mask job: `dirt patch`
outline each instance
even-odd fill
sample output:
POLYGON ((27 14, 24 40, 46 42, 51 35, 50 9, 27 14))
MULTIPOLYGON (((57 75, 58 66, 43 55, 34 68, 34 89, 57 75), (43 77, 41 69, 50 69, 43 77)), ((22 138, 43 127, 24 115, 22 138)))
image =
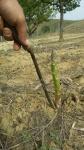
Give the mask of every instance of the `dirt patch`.
MULTIPOLYGON (((32 39, 33 43, 35 43, 35 54, 38 62, 41 69, 42 74, 47 86, 50 95, 53 100, 55 92, 54 94, 53 84, 50 65, 51 65, 51 51, 54 47, 54 55, 55 53, 54 59, 58 65, 60 76, 60 81, 62 90, 61 97, 63 101, 63 107, 55 111, 51 108, 49 106, 46 100, 43 90, 41 86, 37 75, 32 61, 30 55, 22 49, 18 52, 12 51, 12 42, 4 43, 6 42, 0 44, 0 149, 4 149, 11 150, 9 149, 20 150, 36 150, 41 148, 45 145, 46 149, 51 148, 60 150, 62 145, 64 150, 69 150, 79 149, 83 150, 84 146, 84 131, 81 131, 82 127, 84 129, 84 54, 83 49, 81 45, 74 47, 75 39, 75 35, 72 40, 72 41, 68 39, 67 42, 67 46, 63 47, 66 45, 66 40, 62 44, 60 49, 60 43, 55 41, 55 35, 54 38, 52 36, 51 44, 49 44, 50 36, 45 43, 45 38, 38 39, 36 44, 36 39, 32 39), (68 42, 72 44, 72 47, 68 46, 68 42), (59 51, 58 52, 57 47, 59 47, 59 51), (74 128, 79 128, 79 132, 77 129, 74 128), (75 127, 73 127, 75 121, 75 127), (42 42, 42 48, 41 44, 42 42)), ((79 42, 80 42, 79 36, 78 38, 79 42)))

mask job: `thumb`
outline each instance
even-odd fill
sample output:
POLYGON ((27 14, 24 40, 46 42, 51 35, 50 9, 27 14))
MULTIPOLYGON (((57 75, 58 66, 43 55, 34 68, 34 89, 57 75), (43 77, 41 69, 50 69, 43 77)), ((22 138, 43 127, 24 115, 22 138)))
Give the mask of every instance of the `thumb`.
POLYGON ((3 35, 6 40, 9 41, 13 40, 13 37, 11 29, 7 27, 4 27, 3 30, 3 35))

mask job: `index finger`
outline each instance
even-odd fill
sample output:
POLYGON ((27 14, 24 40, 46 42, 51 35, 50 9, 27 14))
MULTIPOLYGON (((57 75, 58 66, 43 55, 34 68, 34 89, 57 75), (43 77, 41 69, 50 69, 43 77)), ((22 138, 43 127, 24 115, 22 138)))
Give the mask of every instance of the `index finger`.
POLYGON ((4 22, 1 16, 0 17, 0 35, 2 35, 4 26, 4 22))
POLYGON ((22 46, 28 48, 29 46, 27 36, 27 26, 25 18, 26 17, 22 18, 19 20, 18 21, 16 25, 16 29, 18 37, 18 39, 22 46))

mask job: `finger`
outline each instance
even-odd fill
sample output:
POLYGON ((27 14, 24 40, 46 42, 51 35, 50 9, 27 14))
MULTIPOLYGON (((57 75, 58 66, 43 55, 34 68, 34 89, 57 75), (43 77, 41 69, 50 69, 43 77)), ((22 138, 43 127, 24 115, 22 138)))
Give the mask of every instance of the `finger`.
POLYGON ((19 45, 18 42, 14 41, 13 48, 14 50, 18 51, 21 47, 20 43, 19 45))
MULTIPOLYGON (((3 34, 4 38, 8 41, 10 41, 14 40, 15 30, 10 27, 4 27, 3 30, 3 34)), ((13 48, 14 50, 18 50, 22 47, 21 46, 18 42, 14 41, 13 48)), ((17 36, 17 35, 16 34, 16 36, 17 36)))
POLYGON ((2 17, 0 15, 0 33, 1 35, 3 30, 4 24, 2 17))
POLYGON ((18 34, 18 38, 20 42, 24 48, 29 48, 29 44, 26 33, 27 33, 26 24, 26 23, 25 19, 22 19, 21 21, 20 19, 16 26, 16 29, 18 34))
POLYGON ((3 30, 3 34, 4 38, 8 41, 12 41, 13 39, 13 34, 11 29, 7 27, 4 27, 3 30))

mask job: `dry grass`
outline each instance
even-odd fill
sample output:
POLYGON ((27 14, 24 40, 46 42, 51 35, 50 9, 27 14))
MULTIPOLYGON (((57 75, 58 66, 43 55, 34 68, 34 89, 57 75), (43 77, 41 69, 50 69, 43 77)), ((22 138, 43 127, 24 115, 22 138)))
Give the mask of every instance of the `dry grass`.
MULTIPOLYGON (((25 131, 23 130, 28 130, 31 128, 41 127, 47 123, 52 119, 56 112, 46 104, 46 100, 41 85, 36 91, 35 89, 40 83, 31 59, 30 55, 22 49, 18 52, 12 50, 12 42, 2 42, 4 43, 0 43, 0 127, 3 133, 3 135, 8 135, 8 142, 7 140, 8 147, 13 146, 11 145, 16 145, 21 140, 17 140, 18 135, 23 133, 25 131), (12 140, 11 142, 10 138, 11 136, 12 140), (16 140, 13 139, 15 138, 16 140)), ((50 65, 51 63, 50 56, 51 58, 51 50, 53 49, 55 50, 55 54, 54 58, 58 65, 60 74, 60 77, 64 83, 67 83, 68 85, 63 84, 63 88, 65 96, 66 96, 68 90, 69 93, 73 91, 79 95, 79 97, 84 96, 84 92, 81 96, 80 94, 77 90, 76 92, 76 87, 80 90, 84 91, 83 90, 84 86, 84 55, 83 34, 81 34, 65 35, 65 41, 61 43, 58 42, 58 35, 57 37, 54 33, 53 35, 47 35, 44 37, 40 37, 37 39, 31 39, 31 41, 35 46, 35 54, 43 75, 44 79, 48 84, 47 85, 50 95, 53 99, 54 94, 53 89, 51 71, 50 65)), ((65 110, 65 118, 67 126, 67 131, 69 130, 76 116, 80 118, 75 121, 80 122, 80 126, 84 126, 84 120, 83 120, 82 124, 79 119, 81 118, 83 119, 84 110, 83 105, 84 107, 84 101, 80 101, 79 105, 72 101, 68 98, 69 101, 67 102, 65 110), (74 115, 73 117, 73 112, 78 114, 74 115), (80 114, 80 117, 77 115, 80 114)), ((66 140, 66 150, 69 150, 74 144, 77 149, 77 145, 82 150, 83 144, 83 139, 77 137, 75 141, 73 138, 79 135, 78 134, 78 133, 73 132, 73 134, 71 138, 66 140), (79 143, 79 145, 76 144, 79 143)), ((22 148, 22 150, 25 148, 23 147, 19 147, 18 150, 22 148)), ((4 142, 1 143, 4 145, 4 142)), ((78 96, 74 94, 76 97, 78 96)), ((2 141, 2 137, 0 140, 2 141)), ((45 140, 48 140, 48 136, 47 139, 45 140)), ((53 141, 50 142, 53 143, 53 141)), ((27 150, 27 148, 24 149, 27 150)))

